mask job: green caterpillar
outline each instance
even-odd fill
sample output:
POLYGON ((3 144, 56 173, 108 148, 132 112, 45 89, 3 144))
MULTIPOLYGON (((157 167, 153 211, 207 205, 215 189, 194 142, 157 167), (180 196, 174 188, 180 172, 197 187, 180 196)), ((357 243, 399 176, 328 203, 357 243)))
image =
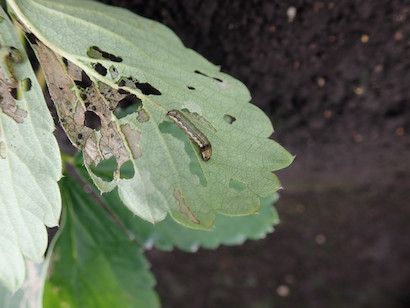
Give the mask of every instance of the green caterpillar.
POLYGON ((212 154, 212 148, 210 143, 207 137, 190 121, 179 111, 174 109, 167 112, 166 116, 167 116, 176 122, 179 127, 183 129, 190 139, 197 143, 199 147, 204 161, 208 161, 212 154))

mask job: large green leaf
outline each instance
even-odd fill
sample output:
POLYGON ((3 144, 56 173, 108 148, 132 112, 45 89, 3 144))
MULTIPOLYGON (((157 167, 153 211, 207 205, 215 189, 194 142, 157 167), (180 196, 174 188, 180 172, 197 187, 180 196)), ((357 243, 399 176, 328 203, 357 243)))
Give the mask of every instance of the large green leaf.
MULTIPOLYGON (((132 215, 128 209, 123 206, 116 190, 101 195, 101 199, 110 210, 120 219, 121 223, 132 236, 146 248, 150 248, 154 246, 159 249, 166 250, 170 250, 176 247, 182 250, 189 251, 195 251, 200 247, 210 249, 216 249, 220 244, 229 245, 238 245, 249 239, 257 240, 263 238, 269 233, 273 231, 273 228, 279 221, 277 213, 275 209, 272 205, 278 198, 277 194, 267 197, 261 199, 261 207, 258 213, 246 216, 234 217, 217 214, 215 222, 211 231, 197 230, 188 229, 182 226, 169 217, 162 221, 154 225, 132 215)), ((78 171, 89 184, 92 185, 91 181, 85 169, 81 165, 81 158, 77 155, 76 162, 76 167, 78 171)), ((95 171, 99 174, 104 174, 104 169, 97 167, 95 171)))
POLYGON ((154 279, 148 268, 147 262, 143 256, 140 249, 109 217, 95 200, 71 177, 67 176, 61 180, 61 188, 64 208, 63 225, 55 242, 50 260, 48 279, 45 284, 43 304, 45 308, 65 307, 78 308, 99 308, 126 307, 134 308, 159 307, 159 302, 157 296, 153 289, 154 279))
POLYGON ((56 226, 60 217, 61 205, 59 189, 57 183, 61 176, 61 161, 57 143, 53 135, 54 125, 36 78, 18 35, 4 11, 0 8, 0 50, 1 54, 0 87, 0 282, 12 290, 16 290, 23 283, 25 272, 24 257, 36 262, 40 261, 45 251, 47 244, 47 233, 44 224, 48 226, 56 226), (19 99, 15 100, 11 94, 11 90, 18 92, 19 99), (23 59, 14 59, 10 52, 17 53, 23 59))
POLYGON ((120 205, 117 192, 113 191, 102 196, 112 211, 119 216, 129 232, 147 248, 154 246, 159 249, 166 250, 171 250, 175 247, 186 251, 195 252, 199 247, 210 249, 214 249, 221 245, 238 245, 250 239, 255 240, 263 238, 269 233, 273 231, 273 227, 279 222, 277 213, 272 204, 277 198, 277 194, 261 199, 261 209, 255 214, 244 216, 234 217, 217 214, 214 225, 210 231, 200 230, 191 230, 177 223, 169 217, 154 225, 131 215, 128 210, 120 205))
MULTIPOLYGON (((294 158, 279 145, 268 138, 274 132, 270 121, 262 111, 250 103, 250 95, 246 87, 239 81, 221 72, 219 68, 191 50, 186 48, 171 30, 156 22, 137 16, 126 10, 84 0, 7 0, 21 23, 57 54, 82 69, 95 82, 98 90, 92 89, 94 100, 103 90, 100 81, 112 88, 109 93, 115 93, 119 88, 135 95, 142 101, 142 107, 136 112, 117 120, 104 105, 90 104, 90 95, 80 95, 87 103, 78 98, 78 103, 68 109, 75 115, 81 110, 81 119, 86 109, 92 113, 94 107, 103 127, 96 133, 87 135, 88 145, 82 132, 68 124, 66 130, 73 143, 83 149, 86 165, 96 184, 103 191, 111 190, 117 185, 119 194, 126 206, 143 219, 154 222, 164 219, 168 211, 180 223, 195 228, 206 229, 212 226, 217 212, 227 215, 244 215, 253 213, 260 208, 260 197, 272 195, 281 185, 272 171, 287 167, 294 158), (184 112, 187 117, 212 143, 213 155, 209 161, 202 160, 198 147, 166 115, 172 108, 184 112), (125 161, 131 161, 134 169, 132 178, 122 178, 118 176, 119 170, 114 171, 113 181, 108 182, 92 173, 92 168, 102 160, 108 159, 114 155, 119 169, 125 161)), ((58 109, 64 109, 63 102, 56 104, 58 109)))

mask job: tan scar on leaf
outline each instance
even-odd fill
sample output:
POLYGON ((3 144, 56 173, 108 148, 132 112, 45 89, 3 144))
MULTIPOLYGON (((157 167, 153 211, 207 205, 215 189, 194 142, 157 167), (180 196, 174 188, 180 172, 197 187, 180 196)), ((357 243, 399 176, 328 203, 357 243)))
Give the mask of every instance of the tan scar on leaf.
POLYGON ((66 133, 73 145, 83 150, 85 164, 97 166, 102 160, 108 159, 114 156, 117 161, 117 169, 114 173, 114 181, 120 178, 120 167, 131 158, 130 154, 125 144, 112 111, 123 96, 120 94, 116 95, 114 89, 108 89, 106 85, 102 85, 104 93, 107 95, 108 100, 103 96, 94 82, 90 86, 83 89, 77 86, 75 81, 81 81, 82 69, 70 62, 65 66, 50 49, 40 42, 33 46, 37 52, 39 61, 45 74, 50 93, 56 107, 60 121, 66 133), (87 112, 95 114, 99 119, 101 126, 98 130, 85 125, 86 115, 87 112))
POLYGON ((139 143, 141 137, 141 133, 139 131, 132 129, 130 125, 126 124, 121 126, 121 130, 124 135, 134 158, 134 159, 138 159, 142 156, 142 152, 141 147, 139 143))
POLYGON ((4 142, 2 141, 0 141, 0 158, 1 158, 5 159, 7 156, 6 147, 4 142))
POLYGON ((194 215, 191 210, 186 204, 185 200, 180 190, 175 189, 173 193, 174 198, 176 199, 179 205, 180 211, 188 217, 188 219, 197 224, 201 223, 200 222, 194 215))
POLYGON ((25 118, 27 117, 27 111, 23 109, 18 106, 16 101, 11 93, 12 88, 6 83, 2 79, 4 76, 0 70, 0 108, 2 112, 11 118, 18 123, 23 123, 25 118))

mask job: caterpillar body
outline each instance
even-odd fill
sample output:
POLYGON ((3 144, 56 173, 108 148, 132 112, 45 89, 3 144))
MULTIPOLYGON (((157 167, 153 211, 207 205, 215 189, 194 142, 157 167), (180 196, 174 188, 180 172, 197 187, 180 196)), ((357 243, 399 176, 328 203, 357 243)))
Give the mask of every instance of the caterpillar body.
POLYGON ((212 148, 210 143, 207 137, 187 118, 179 111, 174 109, 167 112, 166 116, 175 121, 180 128, 182 128, 192 141, 194 141, 199 146, 203 160, 208 161, 212 154, 212 148))

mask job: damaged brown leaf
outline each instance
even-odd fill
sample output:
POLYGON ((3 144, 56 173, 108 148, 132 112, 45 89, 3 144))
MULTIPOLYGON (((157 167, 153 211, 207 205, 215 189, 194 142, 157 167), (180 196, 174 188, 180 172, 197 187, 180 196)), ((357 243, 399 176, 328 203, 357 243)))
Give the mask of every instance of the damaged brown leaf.
MULTIPOLYGON (((117 168, 114 174, 114 180, 120 179, 120 169, 123 164, 131 159, 130 151, 124 141, 116 121, 113 111, 117 106, 119 101, 125 97, 125 94, 121 94, 107 85, 100 82, 98 89, 95 83, 85 87, 77 86, 77 84, 84 84, 82 79, 83 71, 71 62, 67 61, 67 66, 64 65, 50 49, 40 42, 33 45, 37 52, 37 56, 42 67, 45 75, 50 94, 54 102, 62 125, 66 133, 72 144, 83 151, 84 161, 87 167, 91 165, 96 166, 103 160, 109 159, 114 156, 117 161, 117 168), (98 118, 101 125, 99 129, 89 127, 85 125, 86 117, 86 112, 95 114, 98 118)), ((134 135, 130 135, 131 139, 135 139, 134 135)), ((133 145, 131 151, 135 150, 133 145)), ((132 144, 131 140, 127 144, 132 144)))
POLYGON ((18 106, 16 101, 12 95, 10 91, 14 88, 6 82, 6 78, 0 70, 0 108, 2 112, 10 117, 18 123, 23 123, 25 118, 27 117, 27 111, 23 109, 18 106))
POLYGON ((15 99, 11 93, 14 90, 18 88, 19 84, 13 65, 13 63, 20 63, 22 60, 22 56, 20 52, 16 48, 7 46, 1 46, 0 49, 0 108, 2 112, 10 117, 18 123, 23 123, 25 118, 27 117, 27 111, 19 107, 15 99))

